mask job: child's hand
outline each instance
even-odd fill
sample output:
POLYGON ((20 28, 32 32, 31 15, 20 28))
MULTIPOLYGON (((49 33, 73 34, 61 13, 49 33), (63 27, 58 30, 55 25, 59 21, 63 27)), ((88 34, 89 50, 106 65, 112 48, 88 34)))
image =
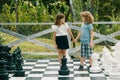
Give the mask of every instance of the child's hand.
POLYGON ((58 49, 58 46, 57 45, 53 46, 56 48, 54 49, 58 49))
POLYGON ((90 42, 90 46, 92 49, 94 45, 93 42, 90 42))
POLYGON ((77 39, 74 39, 74 42, 77 42, 77 39))

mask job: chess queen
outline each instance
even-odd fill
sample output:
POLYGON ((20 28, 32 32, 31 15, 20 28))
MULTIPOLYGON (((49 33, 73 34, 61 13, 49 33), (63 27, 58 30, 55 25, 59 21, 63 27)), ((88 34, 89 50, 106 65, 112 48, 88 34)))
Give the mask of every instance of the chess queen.
POLYGON ((56 18, 55 23, 56 24, 52 25, 53 35, 54 45, 58 53, 58 58, 61 65, 61 58, 64 56, 66 56, 66 48, 67 50, 69 48, 68 37, 69 34, 74 41, 74 39, 73 35, 67 23, 65 23, 65 18, 64 14, 60 13, 56 15, 56 18))

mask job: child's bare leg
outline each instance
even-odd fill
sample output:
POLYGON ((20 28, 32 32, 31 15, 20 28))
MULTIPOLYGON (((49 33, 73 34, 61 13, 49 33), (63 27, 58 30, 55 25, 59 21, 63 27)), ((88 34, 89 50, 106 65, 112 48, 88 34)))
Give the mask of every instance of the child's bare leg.
POLYGON ((61 62, 62 54, 60 49, 58 49, 58 59, 60 63, 61 66, 61 62))
POLYGON ((92 58, 91 57, 89 58, 90 64, 92 67, 92 58))
POLYGON ((61 50, 62 55, 65 56, 66 56, 66 50, 61 50))
POLYGON ((84 65, 84 61, 85 61, 84 57, 81 57, 80 59, 80 63, 83 67, 84 65))
POLYGON ((84 57, 80 57, 80 65, 78 69, 78 71, 82 71, 84 67, 83 68, 84 64, 84 59, 85 61, 84 57))

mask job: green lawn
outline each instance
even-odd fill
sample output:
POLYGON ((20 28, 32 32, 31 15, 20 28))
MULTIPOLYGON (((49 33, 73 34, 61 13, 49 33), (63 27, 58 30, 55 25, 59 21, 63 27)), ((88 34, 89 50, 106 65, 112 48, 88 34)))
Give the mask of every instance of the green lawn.
MULTIPOLYGON (((40 46, 37 45, 29 42, 24 41, 26 42, 23 42, 19 44, 12 47, 12 51, 10 52, 13 52, 18 45, 21 49, 23 53, 24 52, 29 52, 27 53, 31 52, 29 53, 33 52, 34 53, 39 52, 37 53, 42 52, 53 52, 53 51, 44 47, 40 46)), ((23 57, 27 59, 30 58, 38 58, 36 59, 41 58, 55 58, 58 56, 47 56, 43 55, 45 56, 37 55, 31 55, 23 54, 23 57)), ((6 38, 5 42, 2 43, 5 44, 5 45, 16 40, 18 40, 20 39, 13 36, 3 33, 2 33, 5 37, 6 38)), ((49 43, 47 44, 53 45, 53 40, 44 38, 36 38, 36 39, 41 41, 45 43, 49 43)), ((94 52, 101 52, 104 46, 95 45, 94 50, 94 52)), ((79 46, 80 45, 78 41, 76 44, 76 46, 79 46)), ((1 31, 0 33, 1 35, 1 31)))

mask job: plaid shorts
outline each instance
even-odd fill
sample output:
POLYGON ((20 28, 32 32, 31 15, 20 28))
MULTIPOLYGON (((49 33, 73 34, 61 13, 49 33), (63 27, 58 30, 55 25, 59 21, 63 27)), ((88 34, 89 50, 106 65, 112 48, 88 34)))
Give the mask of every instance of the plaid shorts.
POLYGON ((92 49, 89 44, 85 44, 81 43, 81 57, 88 58, 90 58, 92 53, 93 53, 92 49))

